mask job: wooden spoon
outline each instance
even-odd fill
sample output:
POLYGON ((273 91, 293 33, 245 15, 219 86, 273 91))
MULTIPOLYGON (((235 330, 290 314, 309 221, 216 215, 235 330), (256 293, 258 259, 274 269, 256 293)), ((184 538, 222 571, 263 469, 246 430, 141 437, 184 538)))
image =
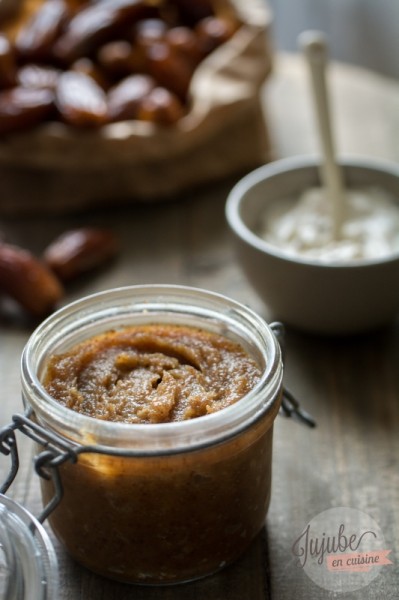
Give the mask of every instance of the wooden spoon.
POLYGON ((323 157, 320 175, 321 181, 325 188, 330 203, 333 220, 333 233, 334 239, 339 239, 345 212, 345 193, 341 168, 337 163, 334 148, 325 73, 327 62, 327 43, 324 33, 317 31, 305 31, 298 37, 299 45, 303 52, 309 68, 311 77, 312 89, 316 112, 323 157))

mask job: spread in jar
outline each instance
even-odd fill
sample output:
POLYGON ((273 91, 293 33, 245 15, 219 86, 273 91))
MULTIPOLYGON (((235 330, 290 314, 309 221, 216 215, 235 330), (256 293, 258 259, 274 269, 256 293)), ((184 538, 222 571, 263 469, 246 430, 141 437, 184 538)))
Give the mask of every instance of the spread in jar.
POLYGON ((260 369, 253 359, 236 343, 223 336, 194 328, 158 324, 132 327, 115 331, 109 331, 80 343, 65 354, 53 356, 48 363, 45 386, 51 396, 69 408, 94 418, 129 423, 157 423, 186 420, 215 412, 235 402, 251 390, 260 378, 260 369))

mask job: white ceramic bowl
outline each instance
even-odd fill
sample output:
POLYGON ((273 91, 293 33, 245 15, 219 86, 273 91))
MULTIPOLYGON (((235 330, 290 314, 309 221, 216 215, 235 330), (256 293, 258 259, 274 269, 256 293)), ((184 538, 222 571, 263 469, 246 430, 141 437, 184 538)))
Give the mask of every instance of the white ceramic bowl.
MULTIPOLYGON (((260 238, 255 232, 259 217, 269 203, 284 197, 299 194, 308 187, 320 185, 317 159, 295 157, 277 161, 263 166, 250 173, 238 182, 229 194, 226 206, 226 218, 233 233, 238 259, 248 279, 273 315, 285 323, 309 332, 325 334, 351 334, 370 330, 384 325, 394 318, 399 309, 399 252, 386 259, 365 260, 343 264, 323 263, 307 258, 290 256, 260 238)), ((341 162, 346 185, 350 187, 378 186, 393 194, 399 205, 399 165, 370 159, 349 159, 341 162)))

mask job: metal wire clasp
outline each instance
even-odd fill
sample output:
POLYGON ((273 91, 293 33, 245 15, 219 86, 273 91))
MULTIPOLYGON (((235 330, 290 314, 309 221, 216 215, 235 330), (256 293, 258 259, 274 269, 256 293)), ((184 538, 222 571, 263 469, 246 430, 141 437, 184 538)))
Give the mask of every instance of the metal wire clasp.
MULTIPOLYGON (((281 403, 280 412, 283 416, 290 417, 312 428, 316 427, 316 422, 312 416, 300 406, 299 402, 291 392, 284 386, 283 387, 282 401, 281 403)), ((272 322, 270 326, 280 346, 282 354, 283 362, 284 363, 286 354, 284 325, 280 322, 272 322)))
POLYGON ((12 423, 0 430, 0 453, 11 457, 11 466, 5 481, 0 487, 0 493, 5 494, 17 475, 19 464, 19 458, 15 430, 19 431, 40 445, 44 448, 34 459, 35 472, 41 477, 47 480, 52 480, 54 487, 54 496, 45 507, 37 520, 42 523, 61 501, 63 494, 62 482, 57 467, 66 461, 77 462, 77 454, 69 443, 65 442, 46 430, 30 418, 32 414, 29 410, 25 415, 17 414, 12 417, 12 423))

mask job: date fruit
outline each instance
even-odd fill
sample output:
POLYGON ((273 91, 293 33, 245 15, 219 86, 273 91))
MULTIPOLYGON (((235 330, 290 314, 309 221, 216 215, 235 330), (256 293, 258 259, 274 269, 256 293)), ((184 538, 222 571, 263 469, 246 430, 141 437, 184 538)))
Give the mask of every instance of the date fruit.
POLYGON ((232 37, 237 27, 237 24, 231 20, 225 18, 213 17, 209 17, 204 19, 203 19, 197 24, 195 29, 198 39, 199 47, 204 57, 209 54, 214 50, 232 37))
POLYGON ((63 296, 63 288, 58 279, 47 266, 36 258, 28 251, 10 244, 0 243, 0 292, 12 298, 30 314, 37 317, 42 317, 49 313, 63 296))
POLYGON ((74 71, 85 74, 95 81, 103 90, 108 89, 109 83, 107 79, 101 69, 90 59, 86 57, 81 58, 76 60, 71 66, 71 70, 74 71))
POLYGON ((17 70, 14 50, 10 42, 6 36, 0 34, 0 88, 8 88, 14 86, 16 83, 16 70, 17 70))
POLYGON ((103 89, 90 77, 84 73, 75 71, 66 71, 60 76, 56 90, 56 106, 60 115, 64 122, 79 127, 95 127, 104 124, 107 120, 107 108, 106 95, 103 89))
POLYGON ((26 25, 22 28, 17 36, 15 44, 17 52, 20 57, 33 62, 46 60, 50 58, 53 45, 61 31, 62 26, 66 20, 70 11, 67 4, 62 0, 47 0, 36 11, 26 25))
POLYGON ((191 78, 193 73, 193 69, 190 65, 190 63, 177 53, 172 50, 170 46, 165 43, 158 43, 148 48, 147 57, 148 72, 161 86, 167 88, 175 94, 184 102, 186 99, 191 78))
POLYGON ((177 122, 184 114, 184 108, 178 97, 167 89, 162 87, 156 87, 141 101, 138 113, 138 118, 145 121, 148 121, 162 125, 171 125, 177 122))
POLYGON ((40 65, 32 63, 22 66, 17 72, 17 80, 19 85, 25 88, 46 89, 55 90, 61 71, 53 67, 40 65))
POLYGON ((145 19, 138 22, 133 28, 133 39, 135 43, 142 47, 144 47, 154 44, 152 43, 163 41, 168 28, 165 22, 160 19, 145 19))
POLYGON ((52 113, 54 106, 54 95, 52 91, 47 89, 32 89, 20 87, 16 87, 11 89, 0 92, 0 134, 7 133, 18 130, 27 129, 41 122, 52 113))
POLYGON ((155 87, 155 82, 150 76, 137 74, 128 76, 110 90, 108 94, 108 103, 109 117, 110 121, 117 121, 137 118, 139 109, 142 101, 155 87))
POLYGON ((90 228, 79 228, 81 229, 71 230, 66 232, 54 240, 47 248, 44 253, 44 261, 62 281, 67 281, 74 278, 83 273, 96 268, 100 266, 114 256, 119 248, 114 234, 110 231, 104 229, 90 228))
POLYGON ((191 26, 195 25, 200 20, 214 15, 214 8, 212 0, 174 0, 173 4, 177 7, 180 17, 183 21, 185 23, 191 26))
POLYGON ((90 3, 77 13, 69 22, 64 32, 54 46, 54 55, 68 64, 74 60, 88 54, 99 44, 117 36, 120 31, 140 18, 144 17, 152 8, 142 0, 114 0, 105 2, 101 0, 95 3, 90 3))
POLYGON ((116 40, 103 45, 97 52, 97 61, 104 72, 111 78, 115 80, 121 77, 125 77, 133 72, 139 72, 143 70, 145 65, 142 57, 137 49, 133 48, 132 44, 125 40, 116 40))
POLYGON ((166 41, 172 49, 174 51, 189 60, 195 67, 199 63, 202 57, 197 37, 194 31, 188 27, 178 26, 169 29, 164 37, 166 41))

